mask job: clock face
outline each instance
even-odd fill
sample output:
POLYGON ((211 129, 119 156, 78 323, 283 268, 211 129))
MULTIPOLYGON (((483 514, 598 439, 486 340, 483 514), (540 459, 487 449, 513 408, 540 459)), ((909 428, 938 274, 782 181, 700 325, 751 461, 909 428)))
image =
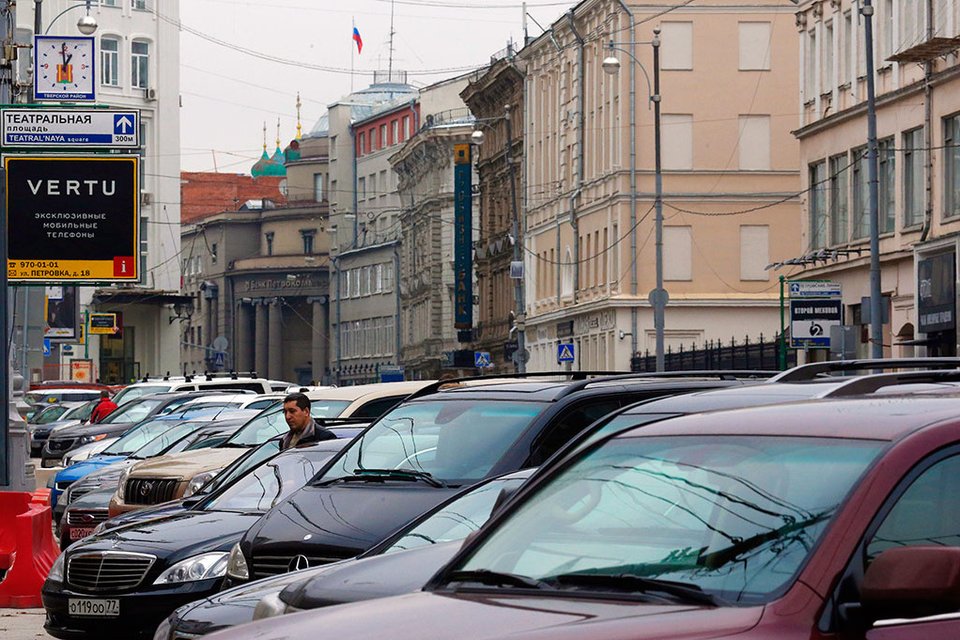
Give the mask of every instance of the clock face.
POLYGON ((34 88, 36 100, 79 101, 95 101, 95 64, 94 37, 35 36, 34 44, 35 50, 34 88))

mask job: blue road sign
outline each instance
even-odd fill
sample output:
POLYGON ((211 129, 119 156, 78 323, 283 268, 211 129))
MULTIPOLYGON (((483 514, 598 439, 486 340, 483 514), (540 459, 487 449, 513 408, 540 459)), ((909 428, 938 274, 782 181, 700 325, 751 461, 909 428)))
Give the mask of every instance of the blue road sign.
POLYGON ((44 338, 42 344, 43 356, 51 356, 51 342, 49 338, 44 338))
POLYGON ((222 367, 225 363, 225 352, 221 351, 215 351, 213 362, 214 366, 222 367))
POLYGON ((489 352, 475 351, 474 354, 474 361, 475 367, 480 368, 484 368, 491 367, 492 365, 490 354, 489 352))
POLYGON ((558 363, 571 363, 575 361, 575 346, 571 343, 560 343, 557 347, 557 359, 558 363))

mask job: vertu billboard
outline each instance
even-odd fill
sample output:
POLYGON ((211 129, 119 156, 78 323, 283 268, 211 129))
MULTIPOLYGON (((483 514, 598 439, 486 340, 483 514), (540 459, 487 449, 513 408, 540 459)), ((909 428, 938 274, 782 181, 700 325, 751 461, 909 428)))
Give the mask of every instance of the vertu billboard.
POLYGON ((8 279, 13 282, 129 282, 139 280, 139 183, 138 160, 136 156, 93 156, 18 155, 5 157, 8 248, 8 279))

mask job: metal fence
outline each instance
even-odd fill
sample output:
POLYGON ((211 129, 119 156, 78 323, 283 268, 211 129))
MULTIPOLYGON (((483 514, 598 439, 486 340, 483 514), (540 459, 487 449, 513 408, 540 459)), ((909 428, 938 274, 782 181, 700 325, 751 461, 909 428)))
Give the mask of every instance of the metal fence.
MULTIPOLYGON (((670 371, 713 370, 725 369, 774 370, 780 369, 778 358, 778 346, 779 334, 768 340, 761 333, 758 339, 752 339, 747 335, 739 344, 733 336, 729 342, 709 341, 698 348, 696 344, 691 344, 688 349, 681 345, 676 349, 668 347, 664 354, 664 370, 670 371)), ((638 372, 656 371, 656 355, 647 351, 642 354, 638 353, 631 358, 631 371, 638 372)), ((787 367, 796 366, 796 350, 787 349, 787 367)))

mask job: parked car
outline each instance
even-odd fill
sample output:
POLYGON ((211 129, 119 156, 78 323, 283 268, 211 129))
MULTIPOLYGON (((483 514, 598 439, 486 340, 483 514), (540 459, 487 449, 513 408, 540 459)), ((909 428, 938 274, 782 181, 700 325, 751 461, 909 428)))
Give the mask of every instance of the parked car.
MULTIPOLYGON (((162 622, 155 635, 155 640, 171 640, 184 637, 194 637, 256 619, 324 606, 409 592, 420 588, 455 552, 463 538, 477 530, 497 507, 504 503, 535 470, 527 469, 483 482, 460 492, 446 502, 404 526, 357 558, 283 574, 239 586, 181 607, 162 622)), ((242 569, 242 565, 228 563, 228 570, 242 569)))
MULTIPOLYGON (((612 411, 641 399, 690 392, 700 389, 758 383, 762 379, 738 372, 699 373, 683 375, 651 376, 640 374, 574 380, 502 379, 436 383, 413 396, 374 423, 328 465, 320 475, 254 525, 241 542, 241 552, 252 580, 286 571, 292 558, 304 555, 313 566, 355 556, 371 547, 394 529, 440 503, 462 488, 487 478, 539 465, 594 421, 612 411)), ((227 585, 236 585, 242 579, 228 575, 227 585)))
POLYGON ((449 639, 453 627, 458 638, 635 640, 685 638, 893 640, 960 637, 955 594, 960 591, 960 409, 960 393, 940 390, 905 395, 877 394, 865 397, 756 407, 677 417, 614 434, 577 451, 531 481, 470 540, 421 592, 255 622, 207 636, 235 640, 267 636, 274 640, 309 637, 320 629, 328 638, 380 638, 388 628, 391 640, 449 639))
POLYGON ((16 400, 16 408, 21 417, 28 421, 39 411, 49 405, 66 402, 73 403, 80 403, 100 399, 100 391, 95 389, 75 388, 44 388, 42 389, 28 391, 16 400))
MULTIPOLYGON (((263 412, 225 443, 214 449, 202 452, 177 454, 139 463, 130 468, 110 506, 110 516, 187 496, 242 454, 245 449, 258 445, 288 430, 281 407, 263 412), (150 486, 150 491, 140 492, 144 486, 150 486)), ((311 400, 311 415, 325 424, 339 424, 341 419, 348 419, 365 424, 416 391, 428 385, 431 381, 390 383, 323 389, 306 393, 311 400)))
POLYGON ((127 386, 114 397, 114 401, 120 406, 134 399, 159 393, 182 391, 216 390, 237 391, 245 390, 260 394, 266 394, 276 391, 277 381, 267 380, 259 377, 231 372, 178 376, 145 377, 139 382, 127 386))
POLYGON ((30 436, 31 457, 39 459, 43 447, 50 434, 59 429, 86 423, 89 419, 93 409, 100 400, 91 400, 73 407, 64 412, 58 419, 48 422, 40 422, 28 425, 30 436))
POLYGON ((334 439, 285 451, 187 511, 106 531, 77 542, 62 553, 52 567, 42 589, 42 601, 47 614, 44 629, 57 638, 73 638, 84 634, 120 638, 150 637, 159 623, 173 610, 185 603, 216 592, 220 587, 231 549, 245 530, 276 502, 307 481, 347 440, 334 439))

